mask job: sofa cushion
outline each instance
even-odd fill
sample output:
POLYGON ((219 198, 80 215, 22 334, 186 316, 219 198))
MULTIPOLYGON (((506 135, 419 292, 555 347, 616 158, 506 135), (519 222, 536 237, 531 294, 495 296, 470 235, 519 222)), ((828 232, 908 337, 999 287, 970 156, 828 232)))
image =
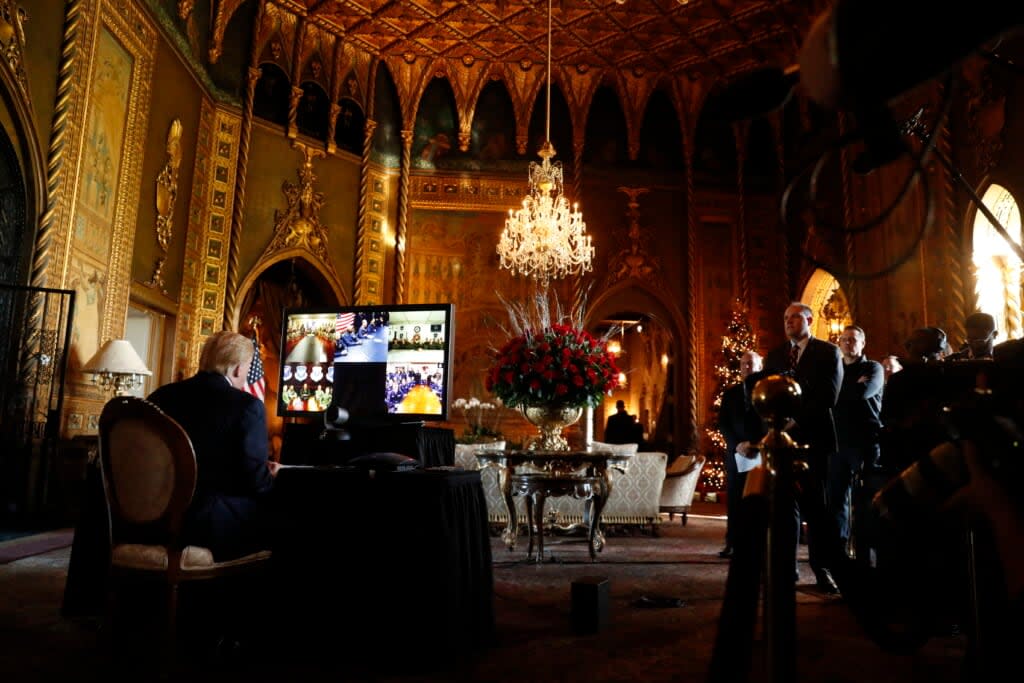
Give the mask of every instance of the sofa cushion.
POLYGON ((611 444, 594 440, 591 444, 591 451, 609 451, 617 455, 635 455, 638 451, 640 445, 636 443, 620 444, 611 444))

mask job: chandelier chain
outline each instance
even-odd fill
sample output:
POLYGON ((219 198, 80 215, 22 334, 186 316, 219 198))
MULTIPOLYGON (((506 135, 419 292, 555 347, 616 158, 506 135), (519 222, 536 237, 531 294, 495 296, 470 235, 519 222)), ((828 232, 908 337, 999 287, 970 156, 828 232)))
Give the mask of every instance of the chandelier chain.
POLYGON ((553 279, 559 279, 574 274, 582 274, 591 270, 594 250, 578 205, 570 205, 563 193, 563 171, 561 163, 551 161, 556 152, 550 138, 552 60, 553 0, 548 0, 545 140, 538 153, 542 163, 530 162, 528 169, 529 190, 518 210, 510 210, 497 246, 500 265, 515 274, 535 279, 545 286, 553 279))

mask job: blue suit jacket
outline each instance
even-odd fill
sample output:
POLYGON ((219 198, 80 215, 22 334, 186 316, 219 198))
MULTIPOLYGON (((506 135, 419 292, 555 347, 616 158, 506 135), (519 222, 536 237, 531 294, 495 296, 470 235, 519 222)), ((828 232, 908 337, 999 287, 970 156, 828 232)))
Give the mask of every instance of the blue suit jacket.
POLYGON ((209 547, 217 560, 230 559, 265 547, 266 519, 265 508, 273 480, 268 468, 268 439, 266 417, 263 403, 251 395, 235 388, 220 374, 201 371, 191 378, 160 387, 149 396, 150 400, 179 423, 191 439, 197 462, 197 488, 186 517, 185 542, 209 547))

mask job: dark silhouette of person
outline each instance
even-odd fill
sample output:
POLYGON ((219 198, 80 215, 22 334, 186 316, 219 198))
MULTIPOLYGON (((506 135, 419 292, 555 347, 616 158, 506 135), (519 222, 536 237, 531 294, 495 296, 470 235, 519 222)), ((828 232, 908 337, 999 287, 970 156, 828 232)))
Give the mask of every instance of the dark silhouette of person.
POLYGON ((269 547, 268 509, 273 480, 279 464, 269 460, 268 433, 264 403, 243 389, 255 351, 252 339, 233 332, 221 331, 209 337, 202 348, 198 372, 193 377, 159 387, 148 399, 180 424, 192 442, 197 462, 197 481, 195 493, 185 518, 183 536, 185 543, 209 548, 217 561, 229 560, 269 547))
POLYGON ((623 400, 616 401, 616 413, 612 414, 607 420, 605 431, 604 440, 606 443, 615 444, 638 443, 636 439, 636 430, 637 424, 634 417, 627 412, 623 400))
MULTIPOLYGON (((879 465, 880 443, 882 425, 880 417, 884 382, 884 370, 879 362, 868 359, 865 354, 866 334, 860 326, 847 325, 838 340, 844 363, 844 375, 835 412, 839 448, 830 463, 828 500, 829 514, 833 516, 844 546, 848 549, 851 535, 857 543, 857 532, 868 517, 867 509, 871 501, 871 486, 865 486, 864 473, 872 477, 879 465)), ((858 552, 858 559, 867 560, 867 552, 858 552)))
POLYGON ((828 465, 838 446, 833 412, 838 398, 843 376, 843 366, 839 347, 829 342, 815 338, 811 333, 812 309, 804 303, 793 302, 784 311, 784 325, 787 341, 769 353, 765 362, 766 372, 790 373, 801 387, 800 403, 785 429, 798 444, 807 446, 806 458, 809 468, 800 478, 793 525, 794 541, 798 538, 801 518, 807 523, 809 563, 815 575, 818 588, 832 594, 839 592, 830 568, 839 560, 842 544, 834 522, 827 513, 828 465))
POLYGON ((994 317, 988 313, 976 312, 968 316, 965 322, 966 336, 965 343, 959 351, 945 358, 952 361, 989 359, 993 358, 993 351, 998 333, 994 317))
POLYGON ((740 358, 740 382, 723 391, 717 426, 726 441, 726 451, 724 459, 726 475, 726 497, 727 519, 725 546, 718 556, 725 558, 732 557, 736 541, 739 504, 748 474, 738 470, 737 454, 753 458, 757 451, 756 446, 764 432, 761 420, 753 408, 750 398, 751 386, 746 382, 747 378, 761 370, 763 365, 763 358, 756 351, 746 351, 740 358))

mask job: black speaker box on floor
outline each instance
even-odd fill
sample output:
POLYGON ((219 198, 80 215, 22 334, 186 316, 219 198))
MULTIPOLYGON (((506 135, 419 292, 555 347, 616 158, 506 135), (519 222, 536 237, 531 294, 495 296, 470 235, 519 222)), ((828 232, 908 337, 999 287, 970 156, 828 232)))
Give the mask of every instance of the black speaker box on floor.
POLYGON ((606 577, 594 576, 588 576, 579 578, 571 583, 571 621, 573 630, 578 633, 596 633, 606 626, 608 622, 609 603, 610 597, 609 581, 606 577))

